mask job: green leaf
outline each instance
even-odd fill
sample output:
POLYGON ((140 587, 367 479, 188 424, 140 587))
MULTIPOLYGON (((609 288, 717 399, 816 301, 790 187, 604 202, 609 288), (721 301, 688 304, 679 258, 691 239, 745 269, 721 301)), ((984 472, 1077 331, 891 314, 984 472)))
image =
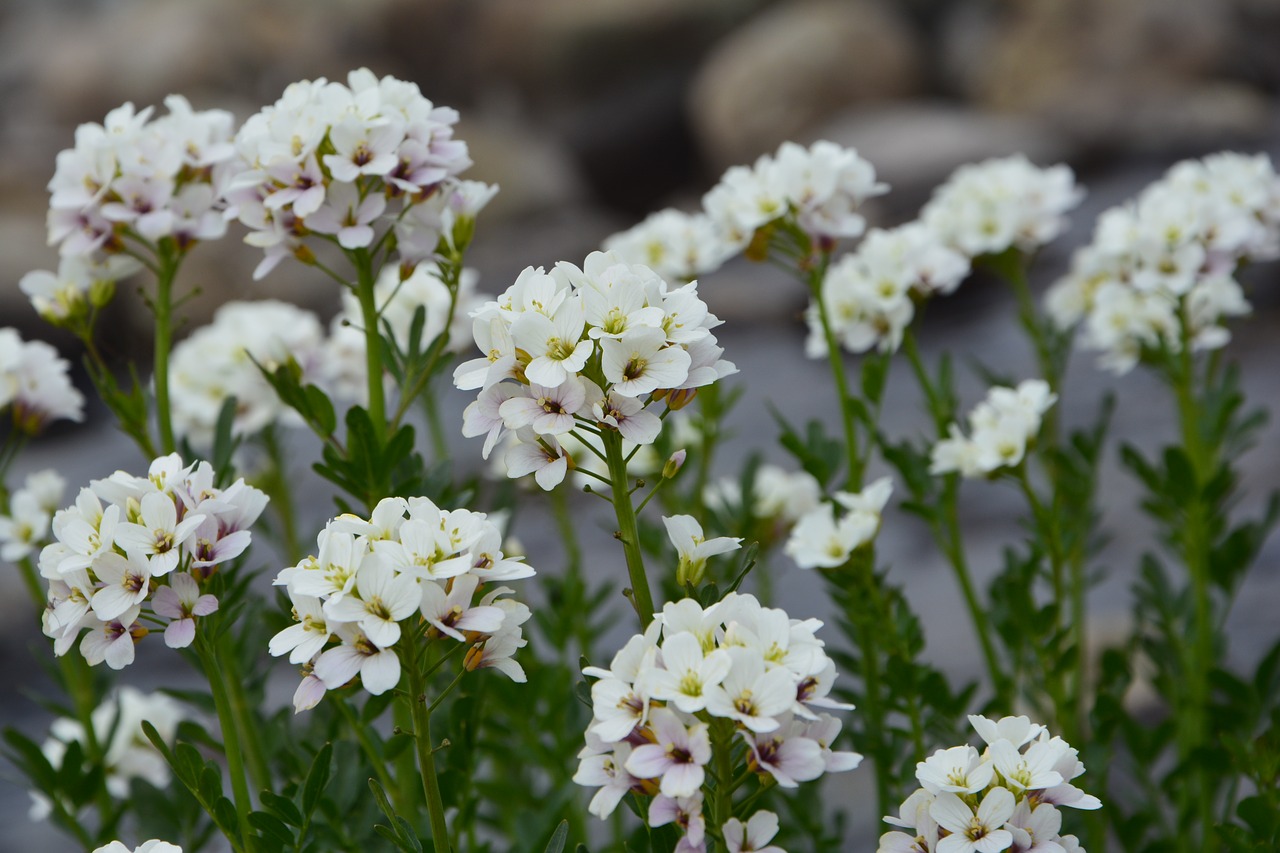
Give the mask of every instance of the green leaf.
POLYGON ((315 756, 304 784, 302 803, 302 810, 304 815, 309 816, 314 812, 319 799, 328 783, 330 776, 330 768, 333 749, 331 743, 326 743, 315 756))
POLYGON ((562 820, 555 830, 543 853, 562 853, 567 842, 569 828, 567 820, 562 820))
POLYGON ((287 846, 294 846, 295 838, 284 822, 274 815, 266 812, 254 811, 249 814, 248 820, 250 825, 266 836, 276 840, 287 846))
POLYGON ((272 792, 263 790, 260 795, 260 800, 263 806, 271 811, 274 815, 287 824, 300 828, 305 822, 303 816, 291 799, 272 792))

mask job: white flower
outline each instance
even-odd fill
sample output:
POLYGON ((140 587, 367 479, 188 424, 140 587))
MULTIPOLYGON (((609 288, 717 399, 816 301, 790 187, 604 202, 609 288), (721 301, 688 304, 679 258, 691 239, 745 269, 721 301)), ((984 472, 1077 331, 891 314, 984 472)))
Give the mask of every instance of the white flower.
POLYGON ((981 791, 991 782, 995 768, 991 762, 987 761, 971 746, 959 746, 946 749, 938 749, 932 756, 916 765, 916 778, 926 790, 935 795, 944 792, 971 794, 981 791))
POLYGON ((943 828, 952 833, 938 842, 935 853, 996 853, 1009 848, 1013 840, 1012 833, 1002 827, 1013 815, 1015 805, 1014 796, 1004 788, 996 787, 987 793, 981 802, 976 813, 953 793, 938 794, 930 808, 930 815, 943 828))
POLYGON ((627 743, 606 744, 588 730, 586 746, 578 754, 579 766, 573 777, 573 781, 582 786, 599 788, 589 804, 588 811, 602 820, 607 818, 616 808, 626 794, 642 782, 625 769, 633 747, 627 743))
POLYGON ((269 644, 269 653, 275 657, 289 652, 289 663, 300 664, 312 660, 327 643, 332 633, 327 623, 321 600, 315 597, 303 595, 292 595, 291 599, 294 610, 294 617, 299 622, 282 630, 272 637, 269 644))
POLYGON ((778 717, 791 708, 796 699, 796 680, 785 667, 776 667, 766 670, 764 660, 754 651, 739 646, 727 650, 733 664, 721 683, 712 686, 707 690, 706 705, 711 714, 736 720, 750 730, 763 733, 776 730, 780 725, 778 717))
POLYGON ((742 540, 738 538, 720 537, 705 539, 701 525, 691 516, 685 515, 663 516, 663 522, 671 542, 678 552, 677 583, 697 585, 704 574, 706 563, 709 557, 737 550, 742 540))
POLYGON ((152 577, 147 563, 143 559, 127 558, 115 552, 107 552, 96 558, 92 566, 93 572, 104 585, 93 594, 92 604, 95 615, 101 620, 110 621, 143 602, 149 594, 149 584, 152 577))
POLYGON ((1057 397, 1043 380, 1024 380, 1014 389, 996 386, 989 390, 987 398, 969 413, 970 436, 966 438, 955 423, 949 426, 949 438, 937 442, 932 450, 930 472, 940 474, 956 471, 967 477, 990 474, 1005 467, 1015 467, 1021 463, 1028 445, 1039 433, 1043 415, 1056 401, 1057 397))
POLYGON ((491 605, 472 606, 472 599, 481 579, 473 574, 465 574, 452 580, 448 594, 439 583, 425 582, 421 584, 421 611, 423 618, 441 632, 459 641, 465 641, 464 632, 474 632, 480 634, 494 634, 503 626, 504 614, 501 608, 491 605))
POLYGON ((682 632, 668 637, 661 647, 663 669, 652 671, 647 685, 652 698, 673 702, 675 706, 685 713, 695 713, 706 706, 708 689, 718 684, 727 676, 732 665, 732 659, 726 650, 718 649, 705 654, 697 637, 690 633, 682 632))
POLYGON ((156 577, 166 575, 177 567, 180 556, 180 547, 196 530, 205 518, 199 514, 189 514, 179 523, 173 497, 160 491, 142 496, 139 515, 140 523, 123 522, 115 532, 115 543, 130 553, 136 553, 144 558, 151 574, 156 577))
POLYGON ((327 689, 338 689, 359 675, 365 690, 374 695, 379 695, 396 686, 400 679, 401 667, 395 651, 388 648, 379 648, 360 628, 345 624, 334 625, 333 631, 342 640, 342 644, 322 652, 316 660, 314 668, 315 676, 322 681, 327 689))
POLYGON ((768 811, 759 811, 752 815, 745 825, 736 818, 730 818, 722 828, 728 853, 745 853, 750 850, 759 853, 786 853, 781 847, 769 844, 779 830, 779 822, 776 814, 768 811))
POLYGON ((645 744, 634 749, 625 764, 626 770, 634 776, 644 779, 661 778, 660 789, 666 796, 674 798, 693 796, 700 788, 705 778, 704 765, 712 758, 708 727, 703 723, 695 723, 688 728, 674 712, 665 708, 659 708, 651 711, 649 723, 657 742, 645 744))
POLYGON ((376 558, 364 559, 356 575, 356 594, 329 599, 324 606, 325 615, 332 621, 343 623, 355 623, 369 640, 381 649, 392 646, 399 640, 401 633, 399 622, 417 610, 422 599, 422 591, 415 576, 397 573, 391 566, 376 558))
POLYGON ((169 842, 156 839, 151 839, 140 844, 137 848, 131 849, 118 840, 97 848, 91 853, 183 853, 182 848, 169 842))

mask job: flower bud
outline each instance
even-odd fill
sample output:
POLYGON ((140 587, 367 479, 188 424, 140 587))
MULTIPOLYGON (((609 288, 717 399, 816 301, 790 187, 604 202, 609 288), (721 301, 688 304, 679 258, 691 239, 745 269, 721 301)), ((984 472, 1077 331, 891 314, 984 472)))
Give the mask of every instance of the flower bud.
POLYGON ((670 479, 674 477, 684 464, 687 454, 685 449, 680 449, 671 454, 671 455, 664 465, 661 476, 665 479, 670 479))

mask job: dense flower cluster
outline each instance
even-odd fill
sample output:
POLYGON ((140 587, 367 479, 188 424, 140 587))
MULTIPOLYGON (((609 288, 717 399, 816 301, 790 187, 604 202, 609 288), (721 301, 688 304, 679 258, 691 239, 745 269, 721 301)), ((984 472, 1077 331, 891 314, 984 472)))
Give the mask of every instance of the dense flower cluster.
MULTIPOLYGON (((696 281, 675 288, 647 267, 623 263, 609 252, 590 254, 581 269, 563 261, 550 270, 528 267, 504 294, 471 313, 475 343, 484 355, 459 365, 453 376, 458 389, 481 391, 464 413, 463 435, 487 437, 482 453, 486 458, 505 433, 514 432, 516 440, 506 451, 505 462, 510 478, 534 474, 538 485, 548 490, 562 482, 570 466, 570 457, 558 439, 583 424, 592 431, 612 430, 638 445, 654 443, 661 429, 661 419, 650 409, 661 403, 673 409, 685 404, 696 390, 736 371, 710 331, 720 323, 698 296, 696 281)), ((585 442, 592 438, 579 432, 576 437, 585 442)))
POLYGON ((1146 351, 1163 348, 1177 352, 1187 345, 1195 349, 1215 349, 1230 339, 1224 320, 1250 312, 1250 306, 1234 274, 1242 262, 1274 259, 1280 252, 1280 179, 1267 156, 1221 153, 1198 160, 1182 161, 1133 201, 1105 212, 1099 217, 1092 242, 1074 255, 1070 273, 1050 290, 1046 305, 1051 316, 1062 329, 1082 323, 1081 344, 1100 353, 1100 365, 1120 375, 1133 368, 1146 351))
POLYGON ((785 216, 793 216, 798 227, 818 241, 857 237, 865 229, 865 219, 857 210, 865 200, 888 191, 887 185, 877 182, 873 166, 853 150, 828 141, 820 141, 807 148, 792 142, 784 142, 774 155, 763 155, 751 166, 731 166, 703 200, 704 209, 725 240, 741 249, 748 245, 757 230, 785 216))
POLYGON ((49 534, 52 517, 61 504, 65 488, 65 481, 55 470, 47 469, 27 475, 22 486, 14 491, 10 497, 7 514, 0 514, 0 560, 14 563, 27 558, 44 544, 49 534))
POLYGON ((269 649, 273 656, 289 655, 290 663, 303 665, 304 677, 293 699, 298 712, 314 707, 328 690, 340 688, 359 676, 365 691, 377 695, 395 687, 401 678, 401 662, 396 648, 404 636, 416 643, 424 633, 431 639, 449 638, 468 645, 466 668, 496 668, 518 682, 526 678, 512 655, 525 644, 521 626, 532 614, 525 604, 503 597, 513 591, 501 585, 476 598, 482 585, 530 577, 536 572, 518 557, 504 556, 500 528, 484 514, 464 509, 442 510, 426 497, 382 499, 368 519, 348 514, 332 519, 318 537, 318 553, 279 573, 274 583, 287 589, 296 623, 271 638, 269 649))
MULTIPOLYGON (((875 348, 883 352, 897 350, 905 330, 915 315, 915 304, 937 294, 945 295, 954 291, 970 271, 968 258, 948 247, 930 227, 920 222, 913 222, 891 230, 872 229, 854 252, 844 256, 829 269, 822 283, 821 296, 832 334, 842 347, 857 354, 875 348)), ((805 315, 810 331, 806 346, 808 357, 819 358, 827 356, 828 344, 818 306, 811 304, 805 315)))
POLYGON ((13 423, 18 430, 30 434, 39 433, 51 420, 64 419, 78 421, 83 418, 84 397, 72 384, 69 377, 69 365, 50 344, 39 340, 23 341, 15 328, 0 328, 0 413, 11 406, 13 423))
POLYGON ((921 221, 948 245, 970 257, 999 254, 1013 247, 1026 253, 1055 239, 1067 226, 1065 214, 1076 206, 1083 196, 1069 167, 1062 164, 1041 170, 1020 154, 961 166, 937 189, 921 214, 921 221))
POLYGON ((287 255, 309 256, 302 239, 311 232, 333 240, 346 250, 375 247, 392 227, 400 259, 411 264, 432 256, 443 233, 451 235, 456 217, 472 216, 493 194, 480 186, 456 187, 455 178, 471 164, 465 143, 452 137, 458 114, 454 109, 436 106, 422 95, 417 85, 361 69, 348 74, 347 85, 322 79, 292 83, 277 102, 248 119, 235 136, 239 171, 229 182, 227 194, 231 212, 251 230, 245 241, 264 249, 265 255, 254 276, 263 277, 287 255))
POLYGON ((801 517, 796 523, 784 548, 785 553, 793 559, 800 568, 835 568, 847 562, 855 550, 873 541, 879 531, 883 510, 892 494, 893 487, 891 478, 883 477, 868 485, 860 493, 836 492, 833 497, 834 503, 823 502, 801 517), (837 503, 845 511, 837 518, 835 508, 837 503))
POLYGON ((148 632, 138 620, 145 605, 154 617, 169 620, 163 636, 169 648, 184 648, 195 639, 195 619, 213 613, 219 604, 214 596, 201 593, 201 584, 223 563, 238 557, 251 543, 250 527, 266 507, 267 495, 239 480, 225 489, 215 488, 213 468, 206 462, 185 466, 177 453, 154 459, 145 478, 120 471, 81 490, 74 505, 55 513, 52 523, 54 540, 39 553, 39 573, 49 582, 48 601, 43 617, 43 633, 55 640, 55 654, 64 655, 86 628, 79 651, 92 666, 105 661, 112 669, 121 669, 134 661, 134 643, 148 632))
POLYGON ((665 279, 673 281, 688 281, 716 270, 741 248, 726 241, 710 217, 702 212, 691 214, 674 209, 666 209, 650 215, 635 227, 613 235, 605 241, 603 248, 628 262, 648 266, 665 279))
POLYGON ((1071 784, 1085 769, 1075 748, 1025 717, 1005 717, 997 721, 971 715, 968 720, 987 745, 982 753, 968 745, 939 750, 917 765, 916 776, 921 786, 901 805, 898 818, 885 816, 885 822, 913 832, 892 831, 880 837, 879 853, 996 853, 1009 849, 1018 853, 1084 853, 1075 835, 1061 836, 1062 815, 1057 808, 1098 809, 1102 802, 1071 784))
MULTIPOLYGON (((841 730, 840 720, 817 709, 849 709, 828 697, 837 672, 815 635, 821 621, 791 619, 783 610, 766 608, 752 595, 731 594, 705 610, 691 598, 667 604, 644 634, 633 636, 615 656, 609 669, 588 666, 583 673, 598 680, 592 685, 593 715, 574 781, 598 789, 588 809, 603 820, 628 792, 654 798, 649 809, 650 825, 675 822, 686 832, 680 850, 705 851, 702 788, 715 749, 734 749, 733 742, 713 742, 712 727, 731 723, 732 737, 745 744, 747 769, 790 789, 829 772, 854 769, 862 757, 830 748, 841 730)), ((769 840, 768 819, 756 817, 746 823, 729 821, 720 829, 744 850, 743 839, 769 840)))
MULTIPOLYGON (((140 779, 157 788, 165 788, 171 779, 168 763, 144 735, 140 724, 148 721, 166 743, 174 742, 179 722, 188 716, 176 701, 163 693, 145 693, 125 685, 92 711, 91 718, 95 740, 104 747, 105 786, 113 796, 122 799, 129 798, 132 779, 140 779)), ((60 769, 68 747, 74 742, 86 746, 86 731, 78 721, 68 718, 58 718, 51 724, 49 737, 42 746, 42 752, 53 768, 60 769)), ((44 795, 33 792, 29 815, 34 822, 46 819, 52 811, 52 804, 44 795)))
POLYGON ((864 201, 887 191, 887 185, 876 181, 874 168, 853 150, 828 141, 819 141, 808 147, 785 141, 774 155, 763 155, 751 166, 732 166, 703 198, 703 210, 693 215, 670 209, 652 215, 637 226, 609 237, 604 246, 626 261, 650 266, 667 278, 687 280, 716 270, 726 261, 749 246, 759 230, 788 217, 811 239, 822 242, 859 236, 865 228, 865 218, 857 211, 864 201))
POLYGON ((121 251, 172 240, 180 251, 196 242, 221 238, 227 229, 220 195, 233 152, 233 116, 223 110, 195 111, 183 97, 172 95, 164 100, 169 113, 153 119, 151 106, 138 112, 130 102, 109 112, 103 124, 87 123, 77 128, 74 147, 58 153, 55 173, 48 186, 51 194, 48 227, 49 243, 57 246, 64 261, 57 274, 42 271, 25 277, 22 286, 44 316, 64 317, 85 301, 94 282, 114 280, 135 270, 136 265, 119 260, 121 251))
POLYGON ((1043 379, 1024 380, 1014 389, 998 386, 991 388, 986 399, 971 411, 968 418, 970 435, 965 436, 956 422, 950 425, 948 438, 938 441, 932 449, 930 471, 934 474, 958 472, 965 477, 985 476, 1005 467, 1015 467, 1022 462, 1028 446, 1039 433, 1043 414, 1054 404, 1057 398, 1043 379))
POLYGON ((219 411, 228 396, 237 398, 232 433, 238 436, 251 435, 276 422, 292 417, 292 410, 284 405, 258 367, 271 370, 292 360, 298 364, 306 380, 315 381, 324 361, 324 334, 317 316, 289 303, 273 300, 227 302, 217 310, 211 324, 200 328, 173 348, 170 360, 170 390, 174 431, 200 449, 211 447, 219 411))

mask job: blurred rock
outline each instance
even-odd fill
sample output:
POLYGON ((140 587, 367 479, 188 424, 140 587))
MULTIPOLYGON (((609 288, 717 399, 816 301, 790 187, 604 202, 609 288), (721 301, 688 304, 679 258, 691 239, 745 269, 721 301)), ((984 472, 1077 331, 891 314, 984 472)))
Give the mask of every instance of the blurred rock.
POLYGON ((656 70, 692 69, 698 58, 713 41, 766 2, 762 0, 594 0, 588 3, 577 0, 491 0, 478 6, 474 34, 475 71, 492 79, 499 78, 540 102, 596 97, 627 80, 634 80, 656 70))
POLYGON ((854 148, 875 166, 879 178, 890 184, 891 192, 880 201, 897 212, 915 212, 933 190, 961 164, 1023 152, 1033 163, 1049 165, 1071 159, 1074 152, 1066 139, 1033 118, 996 114, 953 103, 941 102, 907 102, 851 108, 841 113, 812 134, 854 148))
POLYGON ((481 227, 495 219, 532 214, 581 199, 584 191, 581 178, 572 160, 561 144, 542 129, 513 118, 495 117, 474 113, 464 113, 456 131, 456 137, 467 141, 474 165, 462 177, 499 184, 501 190, 483 212, 481 227))
POLYGON ((1026 4, 968 4, 951 15, 945 31, 943 51, 954 89, 987 109, 1040 116, 1078 143, 1096 150, 1129 149, 1180 151, 1263 133, 1267 128, 1269 107, 1259 91, 1223 79, 1239 40, 1232 5, 1218 0, 1045 0, 1026 4))
POLYGON ((690 93, 689 108, 694 130, 709 160, 718 168, 749 161, 785 140, 802 136, 833 111, 855 103, 899 98, 915 92, 920 78, 920 49, 914 34, 889 5, 869 0, 805 0, 780 4, 765 11, 718 44, 700 70, 690 93))

